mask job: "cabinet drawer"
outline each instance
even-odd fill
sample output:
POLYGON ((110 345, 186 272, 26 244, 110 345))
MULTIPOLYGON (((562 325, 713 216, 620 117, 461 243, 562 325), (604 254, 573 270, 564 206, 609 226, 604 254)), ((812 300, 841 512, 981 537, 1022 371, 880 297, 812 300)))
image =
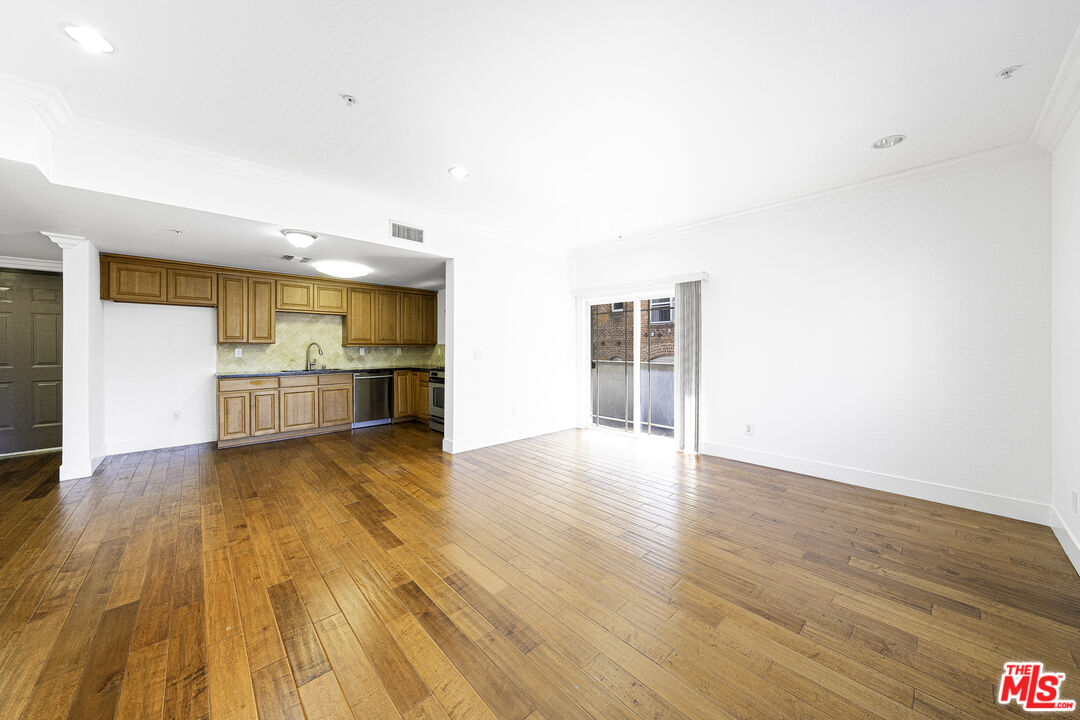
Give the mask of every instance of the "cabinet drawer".
POLYGON ((219 392, 227 392, 247 390, 266 389, 273 389, 278 387, 278 378, 274 377, 267 377, 263 378, 241 378, 225 379, 219 380, 219 392))
POLYGON ((316 376, 310 375, 302 375, 298 376, 287 376, 279 378, 280 383, 280 387, 284 388, 316 386, 317 384, 316 376))
POLYGON ((331 375, 318 375, 318 385, 325 385, 352 384, 352 374, 333 374, 331 375))

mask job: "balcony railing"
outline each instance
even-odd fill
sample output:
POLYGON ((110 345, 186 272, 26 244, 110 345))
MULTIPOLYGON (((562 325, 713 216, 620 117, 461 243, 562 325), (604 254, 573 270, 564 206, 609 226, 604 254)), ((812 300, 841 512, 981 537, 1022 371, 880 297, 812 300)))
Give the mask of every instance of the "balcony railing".
MULTIPOLYGON (((600 426, 628 430, 633 429, 633 361, 595 360, 591 376, 592 422, 600 426)), ((674 363, 667 361, 647 361, 640 364, 641 403, 638 414, 643 432, 654 435, 674 436, 674 402, 673 383, 674 363)))

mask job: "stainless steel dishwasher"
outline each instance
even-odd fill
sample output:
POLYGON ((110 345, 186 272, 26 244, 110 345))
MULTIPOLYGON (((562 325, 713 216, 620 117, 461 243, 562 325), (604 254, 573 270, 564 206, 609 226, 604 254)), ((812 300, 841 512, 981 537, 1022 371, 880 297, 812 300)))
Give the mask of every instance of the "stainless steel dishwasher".
POLYGON ((357 372, 353 374, 354 391, 353 389, 354 411, 352 427, 357 428, 390 423, 392 418, 392 373, 382 370, 357 372))

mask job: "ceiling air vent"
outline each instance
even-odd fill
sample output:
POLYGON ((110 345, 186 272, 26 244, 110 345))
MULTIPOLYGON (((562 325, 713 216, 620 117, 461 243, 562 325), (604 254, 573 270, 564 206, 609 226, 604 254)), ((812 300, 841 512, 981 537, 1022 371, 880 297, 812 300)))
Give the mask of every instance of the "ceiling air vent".
POLYGON ((424 243, 424 230, 420 228, 410 226, 391 220, 390 223, 390 235, 394 238, 420 243, 424 243))
POLYGON ((311 262, 312 258, 288 254, 283 254, 280 259, 287 262, 302 263, 306 263, 311 262))

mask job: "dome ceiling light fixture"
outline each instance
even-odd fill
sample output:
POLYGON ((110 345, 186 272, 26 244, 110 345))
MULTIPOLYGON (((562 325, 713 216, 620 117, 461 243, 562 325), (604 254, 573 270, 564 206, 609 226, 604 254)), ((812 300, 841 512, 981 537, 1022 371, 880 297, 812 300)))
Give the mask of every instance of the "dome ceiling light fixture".
POLYGON ((895 134, 880 138, 873 143, 871 147, 876 150, 892 148, 906 140, 906 136, 901 134, 895 134))
POLYGON ((88 52, 99 54, 112 54, 116 53, 116 48, 95 29, 87 26, 70 24, 61 26, 61 30, 72 40, 88 52))
POLYGON ((321 260, 313 263, 314 268, 320 272, 337 278, 348 279, 369 275, 373 270, 370 267, 359 263, 349 261, 337 260, 321 260))
POLYGON ((453 177, 457 179, 462 180, 469 176, 469 172, 465 167, 455 165, 449 168, 447 172, 453 177))
POLYGON ((1011 80, 1015 75, 1023 66, 1021 65, 1013 65, 1003 69, 997 73, 997 77, 1003 80, 1011 80))
POLYGON ((290 244, 297 248, 306 248, 311 246, 318 237, 316 234, 304 231, 292 229, 285 229, 280 232, 290 244))

